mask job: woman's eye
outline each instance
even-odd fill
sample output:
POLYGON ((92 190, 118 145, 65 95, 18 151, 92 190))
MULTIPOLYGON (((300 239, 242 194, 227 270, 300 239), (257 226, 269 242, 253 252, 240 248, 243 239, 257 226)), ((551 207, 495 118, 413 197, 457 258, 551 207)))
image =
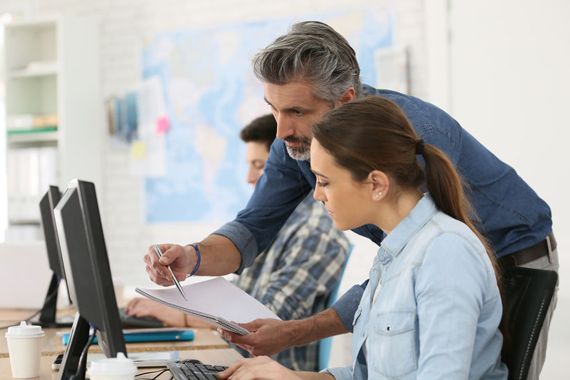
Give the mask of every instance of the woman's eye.
POLYGON ((327 182, 323 182, 319 181, 318 184, 319 187, 324 187, 328 186, 328 183, 327 182))

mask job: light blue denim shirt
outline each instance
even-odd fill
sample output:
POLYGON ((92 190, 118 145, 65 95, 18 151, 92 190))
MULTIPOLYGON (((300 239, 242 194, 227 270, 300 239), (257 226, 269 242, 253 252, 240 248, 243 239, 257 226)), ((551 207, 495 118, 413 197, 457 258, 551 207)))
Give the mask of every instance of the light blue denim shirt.
POLYGON ((498 328, 502 313, 501 299, 492 266, 483 246, 473 232, 464 224, 437 210, 431 196, 425 195, 412 210, 382 242, 370 273, 370 283, 366 288, 354 318, 354 333, 352 343, 353 367, 327 369, 338 379, 375 379, 507 379, 507 369, 500 359, 502 336, 498 328), (364 354, 365 364, 356 359, 361 349, 364 354))

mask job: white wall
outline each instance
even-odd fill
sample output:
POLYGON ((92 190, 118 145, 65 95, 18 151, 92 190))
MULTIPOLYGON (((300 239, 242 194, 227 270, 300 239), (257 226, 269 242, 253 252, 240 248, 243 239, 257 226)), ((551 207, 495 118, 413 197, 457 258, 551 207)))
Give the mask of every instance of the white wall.
POLYGON ((559 364, 570 356, 570 329, 566 326, 570 311, 570 285, 567 280, 570 243, 570 202, 566 190, 570 185, 568 146, 570 139, 570 123, 567 115, 570 83, 570 3, 566 0, 485 0, 473 1, 451 0, 448 22, 450 27, 449 75, 449 110, 460 123, 502 159, 513 166, 518 172, 552 208, 555 235, 557 239, 561 266, 560 273, 561 277, 558 308, 554 316, 546 365, 541 377, 547 379, 567 379, 568 375, 559 364))
MULTIPOLYGON (((563 194, 563 189, 570 185, 570 171, 564 164, 569 162, 567 144, 570 137, 570 123, 567 115, 570 81, 570 2, 563 0, 488 1, 473 2, 453 1, 451 11, 451 112, 464 126, 501 158, 511 164, 519 173, 552 207, 555 231, 561 252, 570 247, 570 238, 563 232, 570 230, 570 199, 563 194)), ((563 263, 569 256, 562 255, 563 263)))

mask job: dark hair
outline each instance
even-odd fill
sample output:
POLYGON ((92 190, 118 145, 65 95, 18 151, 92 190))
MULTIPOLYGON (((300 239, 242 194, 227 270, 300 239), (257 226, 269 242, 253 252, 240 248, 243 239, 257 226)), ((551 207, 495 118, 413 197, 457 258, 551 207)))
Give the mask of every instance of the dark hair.
POLYGON ((342 97, 349 88, 353 87, 358 97, 361 93, 360 70, 354 51, 346 39, 327 24, 316 21, 305 21, 293 25, 288 33, 279 37, 272 43, 256 54, 253 60, 253 69, 257 78, 264 82, 280 85, 296 81, 306 81, 312 85, 314 95, 319 98, 333 103, 342 97))
POLYGON ((372 96, 348 103, 327 113, 321 121, 313 126, 313 136, 326 151, 333 156, 338 165, 348 170, 356 181, 364 181, 372 170, 380 170, 387 174, 395 183, 396 190, 391 196, 396 196, 398 189, 419 189, 425 181, 428 190, 438 209, 450 216, 466 224, 478 237, 485 247, 495 271, 499 283, 499 273, 495 258, 488 244, 469 216, 472 210, 464 191, 462 180, 451 162, 441 150, 430 144, 425 143, 418 137, 411 124, 399 106, 387 99, 379 96, 372 96), (418 152, 424 156, 425 168, 420 167, 417 157, 418 152))
POLYGON ((271 113, 257 118, 252 121, 240 131, 240 138, 245 142, 256 142, 263 143, 267 146, 267 150, 269 151, 272 143, 276 137, 277 125, 275 118, 271 113))

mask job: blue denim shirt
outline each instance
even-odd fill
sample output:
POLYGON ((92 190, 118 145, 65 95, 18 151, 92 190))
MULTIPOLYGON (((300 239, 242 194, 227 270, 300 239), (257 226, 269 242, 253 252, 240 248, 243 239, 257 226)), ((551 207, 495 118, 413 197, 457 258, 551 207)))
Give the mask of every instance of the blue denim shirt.
MULTIPOLYGON (((377 90, 364 85, 364 95, 380 95, 392 100, 402 108, 418 134, 428 143, 436 146, 446 153, 464 179, 470 200, 479 219, 478 227, 488 240, 497 256, 503 256, 533 245, 545 238, 551 230, 552 225, 550 208, 522 179, 510 166, 501 161, 465 130, 448 114, 433 105, 414 97, 387 90, 377 90)), ((310 170, 310 163, 306 161, 296 161, 289 156, 282 140, 277 139, 273 144, 263 175, 258 182, 254 192, 245 209, 239 212, 235 220, 226 224, 215 232, 228 238, 235 244, 242 256, 240 271, 245 267, 250 266, 258 253, 266 249, 294 209, 315 186, 315 177, 310 170)), ((333 307, 347 328, 351 330, 353 316, 363 291, 364 284, 352 287, 333 307)), ((383 231, 367 224, 353 231, 367 237, 379 245, 384 237, 383 231)))
POLYGON ((507 379, 507 368, 501 361, 502 336, 498 328, 502 313, 502 304, 494 272, 484 247, 472 231, 464 224, 437 210, 430 196, 426 195, 382 242, 370 273, 370 282, 364 293, 354 319, 354 333, 352 339, 353 367, 327 369, 337 379, 372 379, 507 379), (362 349, 366 360, 361 363, 356 359, 362 349))

